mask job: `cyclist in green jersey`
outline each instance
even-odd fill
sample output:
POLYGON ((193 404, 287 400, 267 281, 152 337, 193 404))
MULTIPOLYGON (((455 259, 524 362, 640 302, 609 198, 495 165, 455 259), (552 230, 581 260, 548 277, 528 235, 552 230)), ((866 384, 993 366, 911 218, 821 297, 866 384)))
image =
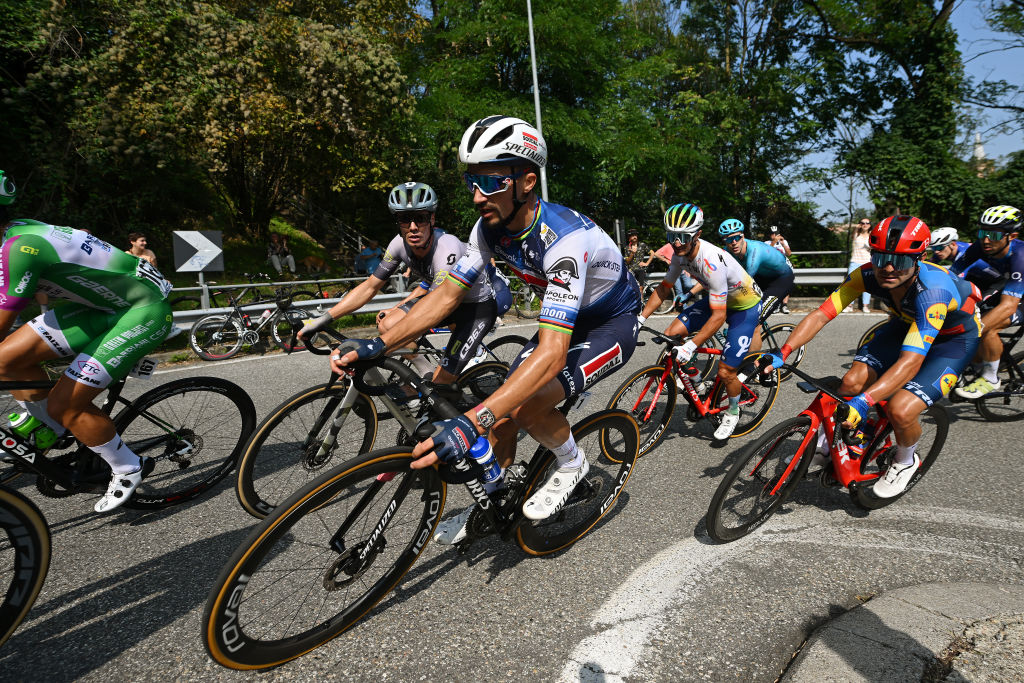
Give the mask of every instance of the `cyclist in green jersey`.
MULTIPOLYGON (((53 390, 28 390, 11 392, 26 411, 60 436, 67 430, 111 465, 113 475, 106 493, 95 505, 96 512, 110 511, 125 503, 150 468, 122 442, 110 418, 92 402, 112 382, 126 376, 141 358, 158 346, 172 329, 172 315, 166 297, 172 286, 150 263, 114 248, 86 232, 26 219, 7 220, 16 194, 14 185, 0 170, 0 225, 4 225, 0 256, 0 379, 15 381, 46 380, 41 362, 58 358, 75 356, 53 390), (29 304, 37 290, 58 301, 48 310, 11 333, 17 314, 29 304)), ((29 436, 43 449, 54 438, 40 427, 29 436)), ((0 433, 10 428, 0 424, 0 433)))

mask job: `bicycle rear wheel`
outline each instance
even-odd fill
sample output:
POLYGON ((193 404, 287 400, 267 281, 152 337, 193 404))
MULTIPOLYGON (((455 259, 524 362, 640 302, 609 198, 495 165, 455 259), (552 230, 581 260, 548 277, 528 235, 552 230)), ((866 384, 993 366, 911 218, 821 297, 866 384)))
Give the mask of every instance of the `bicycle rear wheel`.
POLYGON ((489 342, 484 341, 484 344, 490 352, 487 357, 510 366, 522 350, 528 340, 527 338, 519 335, 504 335, 489 342))
POLYGON ((18 492, 0 487, 0 590, 4 590, 0 610, 0 647, 4 644, 21 623, 36 600, 45 580, 49 568, 51 545, 50 531, 43 515, 30 500, 18 492))
MULTIPOLYGON (((775 375, 771 386, 762 386, 752 377, 748 377, 747 381, 743 382, 740 397, 741 418, 730 438, 742 436, 753 430, 760 424, 771 409, 777 396, 779 386, 778 370, 774 370, 775 375)), ((717 407, 723 410, 728 407, 729 400, 724 383, 718 381, 711 399, 711 408, 717 407)), ((746 365, 759 356, 760 352, 747 355, 741 365, 746 365)), ((720 422, 722 412, 710 417, 716 425, 720 422)))
POLYGON ((989 395, 983 396, 975 401, 976 409, 981 416, 989 421, 1006 422, 1024 419, 1024 350, 1012 356, 1012 368, 1001 366, 999 372, 1002 387, 989 395))
POLYGON ((313 387, 297 393, 280 404, 261 422, 246 445, 240 461, 236 484, 236 493, 243 508, 257 518, 263 518, 297 490, 342 461, 368 452, 373 446, 378 426, 376 409, 371 399, 359 393, 350 409, 342 409, 341 405, 349 387, 346 379, 338 383, 313 387))
POLYGON ((291 496, 259 524, 225 564, 208 598, 203 619, 203 641, 213 660, 232 669, 258 669, 279 665, 330 641, 361 619, 396 586, 427 545, 444 509, 446 489, 435 468, 411 471, 411 450, 403 447, 376 451, 338 466, 291 496))
POLYGON ((855 352, 858 350, 870 341, 878 330, 892 320, 892 316, 885 319, 874 324, 865 331, 859 340, 857 345, 854 350, 855 352))
POLYGON ((200 319, 194 323, 190 331, 189 344, 192 349, 201 359, 210 361, 227 359, 237 354, 243 343, 242 337, 244 330, 240 321, 232 315, 214 314, 200 319))
POLYGON ((146 509, 161 508, 190 500, 211 488, 233 469, 256 423, 256 412, 252 400, 242 388, 226 380, 209 376, 182 379, 159 386, 138 398, 118 414, 114 420, 118 433, 129 448, 136 454, 154 459, 155 468, 142 482, 125 506, 146 509))
POLYGON ((672 417, 677 398, 677 390, 673 376, 669 376, 661 384, 661 378, 665 371, 663 366, 654 365, 639 370, 625 380, 614 393, 607 406, 608 409, 617 409, 625 411, 636 420, 639 430, 639 446, 638 458, 653 450, 660 442, 665 434, 672 417))
MULTIPOLYGON (((919 416, 922 432, 916 451, 921 459, 921 465, 903 492, 891 498, 879 498, 872 491, 873 481, 862 482, 851 490, 851 496, 857 505, 868 510, 884 507, 898 500, 913 488, 928 471, 941 451, 948 434, 949 424, 948 414, 942 406, 932 405, 919 416)), ((861 460, 860 470, 862 474, 874 474, 876 478, 882 476, 892 461, 895 454, 896 442, 891 423, 872 439, 861 460)))
POLYGON ((710 536, 720 542, 728 542, 740 538, 764 523, 779 507, 803 477, 810 463, 812 451, 816 444, 812 433, 806 449, 800 449, 810 430, 811 418, 801 415, 784 421, 750 444, 719 485, 711 500, 706 517, 706 527, 710 536), (786 471, 793 457, 801 458, 787 477, 786 471))
POLYGON ((542 300, 541 296, 536 293, 532 287, 524 282, 522 282, 518 289, 513 292, 513 303, 518 315, 521 317, 531 319, 539 316, 542 300))
MULTIPOLYGON (((795 328, 795 325, 790 323, 779 323, 769 327, 766 335, 763 341, 763 351, 775 353, 779 353, 786 340, 795 328)), ((805 346, 801 346, 790 355, 787 360, 788 365, 795 367, 799 365, 804 356, 805 346)), ((788 369, 780 371, 780 381, 785 381, 793 375, 792 370, 788 369)))
MULTIPOLYGON (((584 453, 590 466, 589 474, 576 488, 563 508, 546 520, 535 522, 525 521, 516 531, 517 540, 524 551, 533 555, 546 555, 568 547, 591 530, 612 510, 632 471, 638 453, 639 435, 636 421, 626 412, 605 410, 591 415, 573 426, 572 433, 577 443, 584 453)), ((546 481, 558 466, 554 454, 543 450, 541 466, 535 469, 526 493, 527 498, 546 481)))

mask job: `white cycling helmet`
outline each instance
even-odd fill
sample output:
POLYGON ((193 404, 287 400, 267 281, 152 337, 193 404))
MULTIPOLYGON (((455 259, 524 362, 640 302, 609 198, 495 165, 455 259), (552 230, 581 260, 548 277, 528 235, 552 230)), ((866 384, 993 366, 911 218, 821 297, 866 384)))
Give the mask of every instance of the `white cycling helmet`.
POLYGON ((547 147, 544 138, 534 126, 519 118, 496 115, 477 120, 465 131, 459 146, 459 160, 466 164, 487 164, 500 163, 512 165, 521 165, 525 162, 541 167, 546 166, 547 156, 547 147))
POLYGON ((959 238, 957 230, 951 227, 942 227, 932 232, 931 237, 930 248, 935 249, 941 248, 951 243, 958 241, 959 238))
POLYGON ((685 235, 692 236, 700 230, 704 222, 703 211, 695 204, 675 204, 664 213, 664 224, 668 234, 685 235))
POLYGON ((416 211, 423 210, 435 212, 438 204, 438 200, 435 192, 430 186, 419 182, 409 181, 396 186, 392 190, 389 195, 388 202, 389 209, 393 214, 402 211, 416 211))

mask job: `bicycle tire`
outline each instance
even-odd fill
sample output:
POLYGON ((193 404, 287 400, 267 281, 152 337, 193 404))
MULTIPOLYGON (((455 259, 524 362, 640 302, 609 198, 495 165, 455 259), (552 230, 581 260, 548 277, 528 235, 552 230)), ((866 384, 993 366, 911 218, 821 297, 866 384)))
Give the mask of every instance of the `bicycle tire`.
MULTIPOLYGON (((475 406, 481 401, 486 399, 498 389, 506 381, 509 369, 507 364, 494 361, 489 361, 480 363, 465 370, 456 380, 456 386, 466 395, 464 399, 473 405, 464 405, 465 409, 475 406)), ((460 404, 459 409, 464 407, 460 404)))
POLYGON ((377 433, 378 422, 376 409, 371 399, 361 393, 336 432, 334 443, 326 453, 318 455, 325 438, 333 430, 324 412, 329 410, 332 416, 348 390, 347 380, 346 382, 311 387, 293 395, 277 406, 256 428, 246 445, 240 460, 236 481, 236 494, 241 505, 249 514, 261 519, 297 490, 343 460, 371 451, 377 433))
MULTIPOLYGON (((293 346, 291 342, 294 328, 303 326, 308 316, 304 310, 297 307, 291 307, 284 310, 277 310, 274 319, 270 321, 269 327, 272 340, 278 347, 287 352, 298 352, 307 350, 306 342, 296 338, 296 342, 293 346)), ((322 345, 320 342, 316 342, 319 349, 322 345)))
POLYGON ((484 352, 488 357, 492 357, 499 362, 503 363, 508 366, 512 364, 529 340, 525 336, 511 334, 498 337, 491 341, 483 343, 491 353, 484 352))
MULTIPOLYGON (((790 323, 779 323, 768 327, 768 334, 763 340, 763 350, 768 352, 779 353, 786 340, 797 325, 790 323)), ((804 356, 806 346, 801 346, 793 351, 787 359, 787 365, 794 367, 798 367, 804 356)), ((792 370, 787 369, 780 371, 780 381, 785 381, 793 375, 792 370)))
MULTIPOLYGON (((902 493, 890 498, 878 498, 872 491, 871 482, 862 482, 850 491, 851 496, 856 505, 868 510, 872 510, 887 506, 898 500, 913 488, 928 471, 941 451, 948 434, 949 424, 948 412, 941 406, 932 404, 920 416, 922 431, 917 450, 918 454, 924 453, 920 466, 902 493)), ((896 446, 892 425, 888 424, 884 430, 873 437, 861 460, 860 470, 862 474, 874 473, 878 476, 882 475, 890 462, 896 446)))
MULTIPOLYGON (((617 410, 595 412, 572 427, 572 434, 590 463, 589 475, 578 486, 564 507, 549 518, 538 522, 526 521, 517 528, 516 538, 523 550, 532 555, 540 556, 556 552, 570 546, 594 528, 614 507, 632 472, 638 452, 639 434, 636 422, 628 413, 617 410)), ((558 467, 556 457, 549 451, 543 451, 543 460, 529 484, 526 494, 527 498, 548 479, 553 470, 558 467)))
POLYGON ((203 617, 203 641, 211 657, 225 667, 246 670, 268 668, 289 661, 333 639, 359 621, 396 586, 427 545, 444 510, 446 487, 435 467, 411 471, 411 448, 400 447, 375 451, 337 466, 295 493, 268 515, 238 547, 221 571, 208 598, 203 617), (346 532, 332 548, 331 540, 344 526, 346 532), (380 481, 377 476, 398 473, 388 481, 380 481), (284 617, 276 613, 285 610, 294 612, 284 617), (363 559, 355 553, 369 550, 363 559))
POLYGON ((637 421, 639 432, 639 445, 638 458, 644 456, 658 445, 666 434, 677 400, 677 390, 673 376, 667 377, 659 392, 660 380, 665 371, 664 366, 653 365, 637 371, 625 380, 615 391, 606 408, 624 410, 637 421))
POLYGON ((193 325, 189 334, 189 344, 192 349, 201 359, 209 361, 224 360, 232 357, 238 353, 242 346, 244 329, 240 321, 234 315, 214 314, 199 319, 193 325))
POLYGON ((51 549, 51 536, 48 525, 41 511, 32 501, 18 492, 5 488, 0 488, 0 564, 3 577, 0 589, 5 589, 0 607, 0 646, 1 648, 22 622, 36 600, 43 585, 49 568, 51 549))
POLYGON ((860 338, 857 345, 854 350, 856 352, 871 340, 876 332, 882 327, 892 320, 891 316, 874 324, 865 331, 860 338))
POLYGON ((137 398, 113 418, 118 434, 127 446, 138 455, 153 458, 155 467, 124 505, 138 509, 155 509, 179 504, 195 498, 214 486, 234 468, 256 423, 256 411, 252 399, 241 387, 224 379, 209 377, 193 377, 178 380, 159 386, 137 398))
MULTIPOLYGON (((774 381, 771 386, 762 386, 752 375, 742 385, 740 397, 741 418, 730 438, 734 438, 745 435, 759 426, 770 411, 776 399, 779 387, 779 376, 776 368, 774 381), (756 409, 752 414, 748 408, 756 405, 756 409)), ((713 391, 710 406, 724 408, 728 406, 728 397, 724 382, 718 382, 713 391)), ((746 365, 761 355, 760 352, 747 354, 740 366, 746 365)), ((720 421, 720 413, 710 418, 717 425, 720 421)))
POLYGON ((1024 419, 1024 351, 1012 355, 1011 360, 1016 370, 1011 374, 1005 363, 1001 364, 1000 371, 1002 386, 991 395, 986 395, 976 399, 975 406, 978 413, 987 421, 1000 422, 1010 422, 1024 419))
POLYGON ((711 500, 705 519, 707 532, 717 542, 730 542, 743 537, 767 521, 784 502, 806 473, 811 461, 811 454, 816 443, 812 434, 807 449, 799 448, 811 427, 811 418, 801 415, 786 420, 771 429, 761 437, 749 444, 718 486, 711 500), (800 458, 786 480, 782 479, 792 457, 800 458))

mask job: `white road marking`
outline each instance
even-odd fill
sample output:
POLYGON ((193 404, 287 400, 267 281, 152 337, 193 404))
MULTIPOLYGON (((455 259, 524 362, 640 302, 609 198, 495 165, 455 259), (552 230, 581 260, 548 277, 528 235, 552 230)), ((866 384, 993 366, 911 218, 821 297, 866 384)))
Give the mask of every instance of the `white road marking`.
MULTIPOLYGON (((632 573, 596 613, 590 626, 597 632, 580 642, 572 652, 559 678, 559 683, 618 683, 632 675, 642 661, 649 641, 666 625, 671 611, 703 589, 704 579, 726 562, 756 551, 757 547, 783 542, 861 548, 889 549, 894 551, 948 555, 989 562, 1002 557, 1013 567, 1015 546, 937 534, 896 531, 858 523, 852 519, 850 524, 830 527, 806 519, 814 510, 771 520, 757 532, 730 544, 716 545, 707 538, 688 538, 659 553, 632 573), (992 553, 978 553, 983 549, 992 549, 992 553)), ((898 505, 873 512, 870 520, 913 519, 958 527, 982 527, 1024 533, 1024 520, 1015 517, 980 514, 966 510, 898 505)))

